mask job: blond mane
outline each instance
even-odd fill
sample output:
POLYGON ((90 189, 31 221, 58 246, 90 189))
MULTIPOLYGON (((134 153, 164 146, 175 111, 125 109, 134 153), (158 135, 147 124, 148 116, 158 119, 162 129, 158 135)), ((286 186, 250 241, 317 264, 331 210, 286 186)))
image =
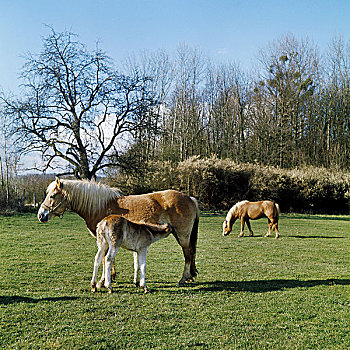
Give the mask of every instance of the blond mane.
POLYGON ((238 212, 238 211, 244 204, 248 202, 247 200, 242 200, 244 201, 241 201, 237 203, 231 208, 227 214, 226 219, 226 221, 230 222, 231 219, 234 214, 238 212))
MULTIPOLYGON (((76 210, 87 213, 91 213, 104 210, 105 206, 110 200, 122 197, 123 193, 118 188, 114 188, 98 183, 86 180, 72 180, 62 179, 60 180, 62 187, 62 192, 66 197, 72 207, 76 210)), ((54 190, 56 186, 56 182, 54 180, 47 189, 47 193, 48 193, 54 190)))

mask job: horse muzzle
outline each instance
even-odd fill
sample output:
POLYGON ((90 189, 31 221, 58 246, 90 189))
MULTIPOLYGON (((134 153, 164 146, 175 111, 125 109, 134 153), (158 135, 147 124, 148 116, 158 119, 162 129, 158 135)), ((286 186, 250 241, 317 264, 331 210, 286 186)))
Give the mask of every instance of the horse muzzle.
POLYGON ((40 209, 37 216, 39 221, 44 223, 49 221, 49 213, 48 211, 44 209, 40 209))

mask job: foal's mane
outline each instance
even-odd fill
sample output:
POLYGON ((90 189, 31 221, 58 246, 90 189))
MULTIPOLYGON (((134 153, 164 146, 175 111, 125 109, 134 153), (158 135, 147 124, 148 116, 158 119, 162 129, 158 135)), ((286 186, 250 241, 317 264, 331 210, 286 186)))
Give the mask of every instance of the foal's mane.
MULTIPOLYGON (((104 210, 107 203, 111 200, 122 197, 123 193, 117 188, 113 188, 106 185, 86 180, 73 180, 61 179, 60 181, 62 188, 62 193, 65 195, 73 209, 87 213, 92 213, 104 210)), ((55 188, 57 182, 53 181, 48 187, 47 192, 49 192, 55 188)))
POLYGON ((226 221, 230 221, 233 215, 235 215, 243 205, 247 202, 249 202, 246 200, 242 200, 244 201, 237 202, 229 211, 226 217, 226 221))

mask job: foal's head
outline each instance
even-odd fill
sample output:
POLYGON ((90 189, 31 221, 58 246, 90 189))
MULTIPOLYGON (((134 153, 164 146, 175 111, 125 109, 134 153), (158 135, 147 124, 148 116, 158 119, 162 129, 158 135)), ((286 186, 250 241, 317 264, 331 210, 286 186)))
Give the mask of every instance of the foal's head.
POLYGON ((69 205, 67 198, 64 195, 62 191, 63 185, 57 177, 56 181, 52 182, 49 186, 47 190, 47 195, 44 201, 40 207, 38 211, 38 217, 39 221, 43 222, 47 222, 54 216, 59 216, 63 214, 69 205))

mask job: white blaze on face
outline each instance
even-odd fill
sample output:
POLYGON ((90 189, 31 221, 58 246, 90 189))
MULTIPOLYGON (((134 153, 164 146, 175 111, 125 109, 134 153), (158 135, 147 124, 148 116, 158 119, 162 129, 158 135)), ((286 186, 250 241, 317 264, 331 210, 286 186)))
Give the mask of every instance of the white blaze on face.
POLYGON ((228 226, 228 222, 226 219, 223 223, 223 234, 224 236, 228 235, 229 231, 228 226))
POLYGON ((49 220, 49 211, 42 206, 41 206, 38 211, 38 212, 37 216, 39 221, 42 222, 48 222, 49 220))

